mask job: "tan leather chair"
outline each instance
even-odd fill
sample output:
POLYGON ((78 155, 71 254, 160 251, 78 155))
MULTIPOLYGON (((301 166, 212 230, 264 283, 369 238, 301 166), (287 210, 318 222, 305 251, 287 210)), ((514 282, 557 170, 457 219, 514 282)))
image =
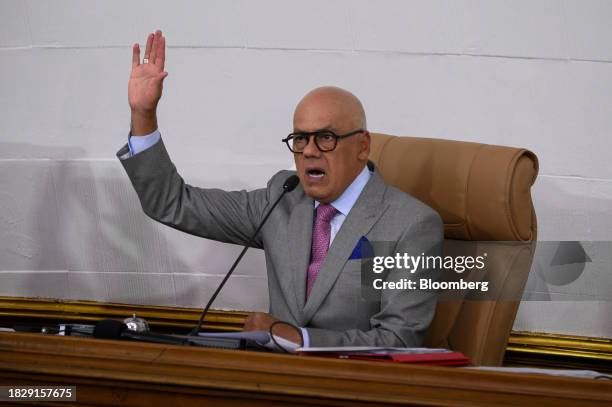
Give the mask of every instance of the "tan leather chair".
POLYGON ((537 231, 536 218, 530 191, 539 170, 536 154, 524 149, 448 140, 394 136, 372 133, 371 158, 387 183, 409 193, 438 211, 444 222, 445 252, 449 243, 463 244, 457 241, 508 241, 525 242, 516 246, 493 249, 494 256, 489 256, 487 279, 494 280, 503 291, 497 300, 470 300, 462 299, 440 300, 424 346, 449 348, 462 352, 471 358, 474 365, 501 365, 533 256, 537 231), (503 255, 504 260, 496 261, 503 255))

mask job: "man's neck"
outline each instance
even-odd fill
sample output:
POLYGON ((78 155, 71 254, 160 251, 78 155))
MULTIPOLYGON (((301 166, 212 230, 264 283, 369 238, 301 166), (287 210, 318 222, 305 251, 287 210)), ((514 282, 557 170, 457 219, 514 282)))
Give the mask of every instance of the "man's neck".
MULTIPOLYGON (((340 196, 330 203, 335 208, 340 212, 346 216, 350 211, 359 197, 363 189, 369 180, 371 175, 366 164, 340 196)), ((315 201, 315 209, 321 202, 315 201)))

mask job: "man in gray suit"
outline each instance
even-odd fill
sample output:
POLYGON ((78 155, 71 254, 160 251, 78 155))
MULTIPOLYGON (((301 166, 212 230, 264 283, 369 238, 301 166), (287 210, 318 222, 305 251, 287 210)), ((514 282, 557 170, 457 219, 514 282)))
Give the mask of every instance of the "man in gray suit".
MULTIPOLYGON (((374 296, 362 296, 361 271, 363 243, 388 242, 375 256, 393 256, 406 253, 413 256, 439 254, 443 237, 441 219, 435 211, 407 194, 387 185, 368 159, 370 144, 363 107, 357 98, 347 91, 332 86, 312 90, 299 103, 294 112, 294 131, 284 140, 293 154, 300 183, 294 191, 286 195, 256 238, 253 246, 264 249, 268 274, 270 313, 251 313, 245 324, 245 330, 266 330, 276 321, 281 320, 299 327, 301 331, 282 325, 278 335, 299 344, 303 335, 304 346, 419 346, 434 314, 437 296, 432 292, 410 289, 379 289, 374 296)), ((283 182, 294 172, 282 170, 271 178, 266 188, 250 191, 227 191, 199 188, 185 184, 169 157, 157 128, 156 107, 161 96, 165 57, 165 39, 159 30, 148 37, 142 64, 138 44, 133 47, 133 63, 128 92, 132 116, 131 133, 128 144, 117 152, 148 216, 171 227, 202 237, 241 245, 246 244, 272 203, 281 194, 283 182)), ((437 278, 437 269, 404 270, 392 267, 384 276, 384 282, 399 282, 404 279, 437 278)))

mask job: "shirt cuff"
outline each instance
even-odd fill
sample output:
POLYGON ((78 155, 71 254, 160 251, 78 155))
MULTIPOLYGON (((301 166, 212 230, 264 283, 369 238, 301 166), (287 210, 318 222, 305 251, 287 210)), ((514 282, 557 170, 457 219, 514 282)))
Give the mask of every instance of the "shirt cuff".
POLYGON ((128 146, 130 151, 131 157, 153 146, 160 140, 161 136, 159 130, 155 130, 155 131, 149 134, 142 136, 137 136, 135 137, 130 134, 128 138, 128 146))
POLYGON ((303 342, 302 347, 306 348, 310 346, 310 341, 308 332, 306 328, 301 328, 300 326, 301 333, 302 331, 303 342))

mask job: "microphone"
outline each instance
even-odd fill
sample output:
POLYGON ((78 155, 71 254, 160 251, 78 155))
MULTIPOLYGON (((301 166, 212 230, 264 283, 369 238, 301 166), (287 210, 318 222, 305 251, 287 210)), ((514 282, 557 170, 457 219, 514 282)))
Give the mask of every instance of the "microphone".
POLYGON ((192 338, 185 336, 161 334, 145 331, 140 332, 132 330, 124 323, 114 320, 103 320, 96 324, 93 330, 93 334, 94 338, 107 339, 130 339, 140 341, 165 344, 177 345, 181 345, 185 344, 202 346, 212 348, 235 349, 244 349, 246 345, 245 340, 240 340, 225 338, 192 338))
POLYGON ((137 332, 132 330, 124 323, 114 320, 103 320, 95 325, 93 332, 94 338, 107 339, 134 339, 150 342, 172 344, 180 344, 184 343, 184 338, 168 335, 158 334, 154 334, 150 332, 137 332))
POLYGON ((127 329, 127 325, 115 320, 104 320, 97 323, 94 328, 93 333, 94 338, 108 339, 118 339, 122 337, 123 332, 127 329))
MULTIPOLYGON (((300 181, 298 176, 296 175, 292 175, 286 179, 284 185, 283 183, 283 188, 285 192, 290 192, 294 190, 296 188, 300 181)), ((283 196, 282 194, 281 197, 283 196)))
POLYGON ((283 191, 281 194, 273 204, 239 255, 210 299, 200 317, 197 325, 187 336, 195 336, 200 332, 202 324, 206 315, 208 312, 210 307, 244 255, 267 220, 274 209, 286 193, 293 191, 296 188, 300 181, 298 175, 292 175, 286 179, 282 187, 283 191))

